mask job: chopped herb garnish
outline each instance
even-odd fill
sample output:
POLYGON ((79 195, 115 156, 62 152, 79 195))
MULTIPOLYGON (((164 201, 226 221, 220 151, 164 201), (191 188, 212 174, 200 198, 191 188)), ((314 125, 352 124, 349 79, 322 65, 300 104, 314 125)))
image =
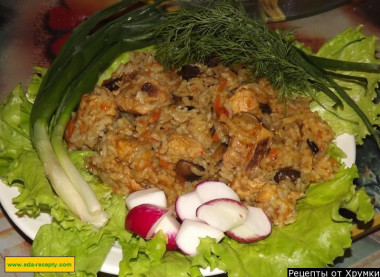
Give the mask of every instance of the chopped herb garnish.
POLYGON ((348 76, 330 71, 332 69, 338 69, 356 71, 380 72, 380 66, 375 64, 348 62, 316 57, 305 53, 294 45, 294 37, 292 32, 269 29, 263 21, 249 17, 244 8, 238 1, 216 1, 212 4, 208 1, 201 2, 207 4, 183 8, 173 13, 167 14, 166 18, 158 28, 158 35, 156 47, 156 57, 165 67, 178 69, 185 65, 198 62, 203 63, 211 57, 216 57, 218 61, 227 66, 243 66, 250 70, 257 78, 266 78, 272 86, 278 90, 279 99, 285 101, 297 95, 308 95, 314 99, 317 92, 323 92, 334 101, 334 112, 343 107, 343 102, 353 109, 361 119, 380 147, 380 138, 370 120, 357 104, 335 80, 342 79, 367 85, 365 78, 348 76))

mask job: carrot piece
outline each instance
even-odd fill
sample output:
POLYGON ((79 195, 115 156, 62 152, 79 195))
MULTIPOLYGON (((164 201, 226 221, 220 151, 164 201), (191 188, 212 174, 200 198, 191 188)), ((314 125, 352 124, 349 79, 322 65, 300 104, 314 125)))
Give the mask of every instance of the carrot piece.
POLYGON ((277 148, 275 148, 271 150, 267 155, 267 157, 273 160, 275 160, 277 158, 279 151, 277 148))
POLYGON ((150 131, 149 130, 145 130, 141 135, 141 137, 145 139, 148 138, 148 137, 150 133, 150 131))
POLYGON ((160 159, 159 162, 159 164, 162 168, 167 169, 169 168, 167 167, 169 167, 167 162, 164 160, 160 159))
POLYGON ((156 66, 158 66, 162 65, 158 62, 153 62, 149 64, 149 67, 156 66))
POLYGON ((174 77, 178 77, 178 75, 176 71, 172 69, 169 71, 169 74, 173 76, 174 77))
POLYGON ((64 135, 64 140, 65 138, 66 142, 70 142, 70 140, 73 134, 75 127, 75 120, 76 119, 72 118, 67 125, 66 128, 64 135))
POLYGON ((108 106, 106 104, 102 103, 101 105, 100 103, 100 109, 103 111, 107 111, 108 110, 108 106))
POLYGON ((217 89, 217 93, 214 105, 213 104, 213 108, 217 116, 224 114, 227 116, 229 115, 228 110, 225 108, 221 98, 221 92, 225 90, 227 85, 227 80, 225 77, 221 76, 220 75, 219 82, 220 80, 219 85, 217 89))
POLYGON ((215 101, 213 107, 214 111, 218 117, 223 114, 225 114, 228 118, 229 114, 228 111, 223 105, 221 99, 220 93, 218 92, 216 96, 215 101))
POLYGON ((160 117, 161 113, 161 110, 157 110, 152 113, 150 123, 154 123, 157 122, 160 117))
POLYGON ((218 92, 221 92, 225 90, 227 85, 227 79, 225 77, 221 76, 220 77, 219 81, 220 81, 218 88, 218 92))
POLYGON ((200 89, 196 87, 193 87, 191 90, 192 93, 196 93, 200 92, 200 89))
POLYGON ((215 132, 212 137, 213 142, 218 142, 219 138, 218 134, 215 132))

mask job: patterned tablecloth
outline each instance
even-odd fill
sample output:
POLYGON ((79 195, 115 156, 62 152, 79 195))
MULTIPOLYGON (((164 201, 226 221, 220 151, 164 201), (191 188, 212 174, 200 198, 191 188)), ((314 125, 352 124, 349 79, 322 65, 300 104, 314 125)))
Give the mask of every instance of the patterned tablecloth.
MULTIPOLYGON (((47 66, 54 56, 51 51, 55 41, 64 36, 66 31, 48 29, 46 22, 46 13, 52 7, 62 5, 60 0, 0 0, 0 102, 4 100, 9 92, 20 82, 25 85, 29 82, 33 65, 47 66)), ((380 0, 356 0, 335 9, 316 15, 305 18, 283 22, 269 23, 273 27, 295 28, 298 39, 303 41, 315 50, 327 39, 346 29, 346 28, 363 24, 365 33, 380 36, 380 0)), ((368 192, 373 198, 378 213, 380 213, 380 153, 372 140, 368 139, 363 146, 357 148, 357 163, 361 175, 358 181, 358 186, 365 186, 368 192)), ((32 276, 32 273, 4 273, 4 256, 25 256, 30 255, 31 241, 16 227, 1 208, 0 213, 0 276, 32 276)), ((344 258, 337 260, 336 267, 370 267, 380 268, 380 231, 374 231, 354 241, 352 248, 348 250, 344 258)), ((99 276, 107 276, 100 272, 99 276)))

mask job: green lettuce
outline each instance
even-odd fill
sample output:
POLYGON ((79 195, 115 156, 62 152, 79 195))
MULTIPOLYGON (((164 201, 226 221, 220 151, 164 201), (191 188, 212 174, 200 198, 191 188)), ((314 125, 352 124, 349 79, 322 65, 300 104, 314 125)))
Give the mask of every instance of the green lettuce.
MULTIPOLYGON (((76 276, 92 276, 96 277, 108 253, 118 237, 132 236, 124 230, 124 222, 126 214, 126 210, 124 200, 122 197, 114 195, 112 198, 112 204, 106 209, 111 217, 110 221, 106 226, 95 232, 85 232, 76 228, 63 228, 59 223, 55 222, 51 224, 43 225, 38 232, 32 246, 32 255, 37 256, 75 256, 75 272, 76 276)), ((36 274, 35 276, 58 276, 72 276, 72 273, 41 273, 36 274)))
MULTIPOLYGON (((317 56, 350 61, 380 64, 380 60, 375 57, 375 53, 378 48, 377 42, 378 38, 374 36, 367 36, 361 32, 362 26, 355 28, 351 28, 336 36, 323 45, 316 54, 317 56)), ((354 111, 350 107, 345 104, 343 109, 336 111, 332 108, 334 104, 331 99, 323 93, 317 93, 316 100, 311 105, 311 109, 318 112, 323 119, 326 120, 336 133, 338 135, 345 133, 354 134, 358 144, 362 144, 364 139, 369 133, 362 121, 354 111)), ((373 72, 358 72, 336 71, 343 74, 364 77, 368 80, 367 86, 352 82, 337 80, 337 83, 344 88, 350 96, 360 107, 373 125, 380 125, 380 103, 375 104, 373 101, 377 96, 376 89, 380 80, 380 74, 373 72)))
POLYGON ((21 152, 33 149, 31 143, 29 136, 29 115, 32 107, 32 103, 28 101, 24 93, 22 86, 18 85, 12 92, 10 97, 7 98, 6 102, 0 105, 0 176, 5 176, 9 170, 10 162, 18 158, 21 152))

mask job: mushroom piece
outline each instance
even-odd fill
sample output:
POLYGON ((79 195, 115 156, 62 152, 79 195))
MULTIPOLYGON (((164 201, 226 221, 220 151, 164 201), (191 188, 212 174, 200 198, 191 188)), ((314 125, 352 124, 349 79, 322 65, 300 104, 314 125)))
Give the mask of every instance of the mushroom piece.
POLYGON ((260 102, 259 107, 262 112, 262 113, 271 114, 272 112, 272 110, 269 104, 267 103, 261 103, 260 102))
POLYGON ((260 162, 265 156, 268 152, 270 144, 270 140, 271 139, 267 138, 258 143, 256 147, 257 148, 254 148, 252 153, 250 153, 250 159, 245 168, 246 171, 248 171, 258 166, 260 162))
POLYGON ((194 181, 200 179, 204 173, 205 169, 201 166, 185 160, 180 159, 177 163, 175 167, 175 171, 178 177, 179 177, 187 181, 194 181))
POLYGON ((106 87, 110 92, 111 90, 111 92, 119 89, 119 84, 122 80, 122 78, 120 77, 116 78, 110 79, 103 81, 102 85, 106 87))
POLYGON ((274 177, 275 182, 278 183, 287 178, 289 178, 293 183, 297 181, 297 179, 299 179, 301 174, 300 171, 297 170, 292 168, 286 167, 288 168, 283 168, 278 171, 277 172, 274 177))
POLYGON ((193 65, 184 65, 181 69, 181 70, 177 72, 182 78, 188 81, 193 78, 198 77, 200 74, 200 70, 197 66, 193 65))
POLYGON ((317 154, 319 152, 319 148, 315 142, 308 139, 306 141, 313 154, 317 154))

